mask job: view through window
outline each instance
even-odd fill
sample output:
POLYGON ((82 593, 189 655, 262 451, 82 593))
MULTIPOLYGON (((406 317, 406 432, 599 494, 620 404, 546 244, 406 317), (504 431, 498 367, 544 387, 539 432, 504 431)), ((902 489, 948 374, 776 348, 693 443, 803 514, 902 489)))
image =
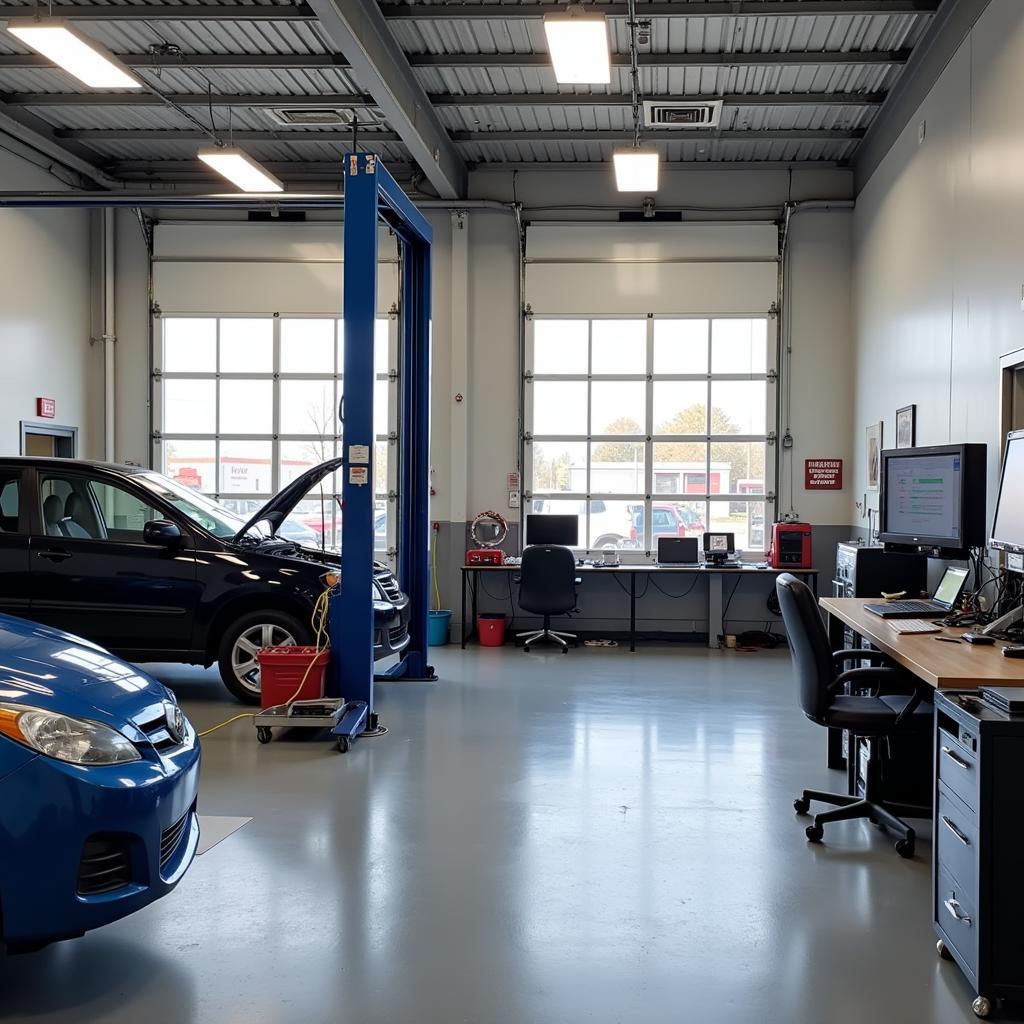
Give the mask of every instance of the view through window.
POLYGON ((598 550, 610 544, 621 550, 654 551, 659 536, 701 536, 707 531, 734 533, 737 550, 762 551, 766 543, 766 484, 775 402, 770 370, 769 320, 765 317, 670 317, 591 319, 536 317, 528 330, 526 426, 527 512, 578 514, 580 546, 598 550))

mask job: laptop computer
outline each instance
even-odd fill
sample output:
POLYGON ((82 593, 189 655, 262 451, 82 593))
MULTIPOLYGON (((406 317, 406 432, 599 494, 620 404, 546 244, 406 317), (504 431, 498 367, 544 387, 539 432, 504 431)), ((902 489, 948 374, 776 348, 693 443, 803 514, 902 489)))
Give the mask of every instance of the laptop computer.
POLYGON ((698 564, 698 542, 696 538, 690 537, 680 537, 658 536, 657 541, 657 554, 656 565, 661 566, 694 565, 698 564))
POLYGON ((949 613, 955 606, 959 599, 966 582, 968 570, 964 568, 947 568, 931 600, 903 600, 881 603, 864 604, 864 609, 883 618, 916 618, 924 616, 940 617, 949 613))

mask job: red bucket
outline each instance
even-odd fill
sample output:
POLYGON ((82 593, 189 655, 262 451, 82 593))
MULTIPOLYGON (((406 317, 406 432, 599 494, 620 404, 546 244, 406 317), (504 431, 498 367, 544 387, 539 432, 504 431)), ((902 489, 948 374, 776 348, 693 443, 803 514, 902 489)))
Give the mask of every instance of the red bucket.
POLYGON ((478 616, 477 624, 480 646, 499 647, 505 643, 506 615, 497 613, 483 613, 478 616))
POLYGON ((260 670, 261 692, 261 705, 263 709, 287 703, 294 700, 315 700, 323 697, 325 671, 330 659, 330 650, 323 650, 318 655, 316 646, 287 646, 263 648, 257 654, 260 670))

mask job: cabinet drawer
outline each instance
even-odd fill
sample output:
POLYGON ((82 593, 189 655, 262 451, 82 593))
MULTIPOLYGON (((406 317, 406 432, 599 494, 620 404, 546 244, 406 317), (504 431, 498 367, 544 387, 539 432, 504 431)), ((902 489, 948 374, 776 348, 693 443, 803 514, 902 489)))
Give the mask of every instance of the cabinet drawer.
POLYGON ((938 789, 938 804, 935 821, 936 855, 938 867, 949 874, 962 888, 964 894, 976 904, 978 889, 978 834, 973 814, 961 802, 951 795, 941 785, 938 789))
POLYGON ((950 737, 943 730, 939 730, 937 737, 938 748, 937 759, 937 777, 954 792, 974 812, 978 812, 979 773, 977 760, 973 753, 950 737))
POLYGON ((976 979, 978 963, 978 922, 976 918, 976 907, 973 899, 966 894, 964 889, 944 871, 938 868, 935 881, 935 921, 966 968, 976 979))

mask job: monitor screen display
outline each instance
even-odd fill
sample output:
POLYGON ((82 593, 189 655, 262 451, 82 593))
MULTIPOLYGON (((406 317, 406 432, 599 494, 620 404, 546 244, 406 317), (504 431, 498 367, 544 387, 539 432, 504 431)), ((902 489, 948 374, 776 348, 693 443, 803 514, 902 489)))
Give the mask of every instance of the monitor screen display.
POLYGON ((884 499, 884 531, 887 536, 898 535, 910 538, 933 538, 950 541, 954 546, 963 542, 961 508, 962 480, 962 456, 956 452, 891 455, 885 461, 884 499))
POLYGON ((708 552, 729 554, 733 552, 735 548, 734 534, 730 533, 711 533, 709 532, 704 534, 704 550, 708 552))
POLYGON ((948 568, 944 574, 934 594, 934 600, 948 607, 952 607, 958 598, 967 576, 969 570, 958 568, 948 568))
POLYGON ((578 545, 579 516, 574 514, 528 514, 526 525, 526 544, 531 545, 543 544, 573 547, 578 545))
POLYGON ((1000 486, 993 524, 992 541, 997 546, 1024 550, 1024 436, 1011 436, 1008 440, 1004 455, 1000 486))

